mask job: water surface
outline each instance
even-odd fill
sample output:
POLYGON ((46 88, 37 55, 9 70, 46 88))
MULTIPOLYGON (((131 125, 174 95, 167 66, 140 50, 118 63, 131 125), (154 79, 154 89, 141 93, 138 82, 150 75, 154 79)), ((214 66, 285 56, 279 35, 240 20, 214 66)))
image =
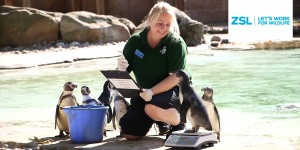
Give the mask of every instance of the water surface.
MULTIPOLYGON (((295 50, 257 51, 205 51, 210 55, 194 54, 190 54, 188 58, 188 63, 193 75, 193 80, 194 86, 202 96, 200 89, 205 86, 211 86, 214 90, 214 100, 220 112, 221 120, 222 134, 229 135, 255 135, 282 138, 292 140, 296 140, 300 143, 300 109, 278 109, 278 106, 294 104, 300 106, 300 49, 295 50)), ((55 108, 62 90, 63 84, 68 81, 72 81, 80 87, 87 84, 91 89, 93 96, 98 97, 101 92, 103 84, 105 80, 104 76, 100 73, 99 69, 115 69, 116 65, 116 58, 109 58, 107 59, 101 59, 76 62, 72 64, 59 64, 26 69, 10 70, 1 70, 0 89, 0 128, 7 125, 18 126, 29 125, 35 127, 54 126, 54 120, 55 108)), ((79 102, 81 102, 80 88, 77 88, 74 92, 79 102)))

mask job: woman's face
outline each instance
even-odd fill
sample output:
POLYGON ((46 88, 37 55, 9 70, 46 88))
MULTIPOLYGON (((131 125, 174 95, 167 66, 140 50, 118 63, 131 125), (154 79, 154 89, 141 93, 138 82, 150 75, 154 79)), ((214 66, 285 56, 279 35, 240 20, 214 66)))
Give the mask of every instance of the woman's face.
POLYGON ((156 22, 157 23, 152 24, 151 27, 151 31, 154 36, 158 38, 162 38, 167 35, 170 31, 170 29, 172 22, 172 16, 169 14, 164 12, 162 13, 161 13, 156 22))

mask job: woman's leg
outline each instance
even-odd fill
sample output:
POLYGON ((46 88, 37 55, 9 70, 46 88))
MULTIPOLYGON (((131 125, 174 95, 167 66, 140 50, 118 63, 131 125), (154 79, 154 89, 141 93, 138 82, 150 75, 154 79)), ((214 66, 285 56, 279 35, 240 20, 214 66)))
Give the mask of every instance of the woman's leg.
POLYGON ((145 106, 145 101, 139 97, 138 97, 131 100, 131 104, 128 109, 126 113, 120 120, 120 124, 124 137, 128 140, 138 140, 143 138, 149 131, 153 123, 153 120, 146 114, 144 110, 145 106))
POLYGON ((161 121, 170 124, 174 126, 178 125, 180 122, 180 116, 178 112, 175 108, 163 109, 152 104, 147 104, 145 107, 145 111, 148 116, 152 119, 156 121, 161 121))
POLYGON ((173 126, 174 126, 178 125, 181 121, 180 120, 180 116, 178 111, 180 110, 179 90, 179 87, 177 86, 167 91, 153 96, 151 101, 147 102, 145 109, 146 114, 152 119, 156 121, 161 121, 169 124, 173 126))

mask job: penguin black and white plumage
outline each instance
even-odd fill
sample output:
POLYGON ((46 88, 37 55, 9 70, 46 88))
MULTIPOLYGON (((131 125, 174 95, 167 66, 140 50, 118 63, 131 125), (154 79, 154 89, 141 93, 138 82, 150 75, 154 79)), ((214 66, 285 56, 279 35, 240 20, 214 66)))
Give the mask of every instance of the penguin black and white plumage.
POLYGON ((69 128, 66 114, 62 108, 62 107, 67 106, 78 106, 78 104, 76 100, 76 98, 73 94, 73 90, 78 86, 71 82, 66 82, 63 87, 63 91, 60 96, 56 107, 55 124, 55 130, 57 125, 59 130, 59 135, 55 136, 58 137, 63 137, 64 135, 63 131, 64 132, 67 134, 69 134, 69 128))
POLYGON ((107 122, 109 123, 110 122, 112 121, 114 130, 115 129, 119 129, 121 134, 116 137, 122 137, 123 135, 123 134, 119 125, 119 122, 121 118, 127 112, 127 108, 129 105, 129 104, 125 99, 110 82, 108 80, 104 83, 103 87, 103 91, 99 97, 98 100, 100 100, 104 105, 109 107, 108 116, 110 119, 111 120, 107 122))
MULTIPOLYGON (((89 87, 87 86, 82 86, 81 89, 81 93, 83 97, 82 104, 84 106, 104 106, 100 101, 95 99, 95 98, 91 93, 91 91, 89 87)), ((105 128, 108 123, 107 122, 107 114, 109 113, 106 113, 104 120, 104 126, 105 128)), ((103 135, 106 137, 107 136, 106 134, 106 130, 104 127, 103 135)))
MULTIPOLYGON (((212 127, 209 118, 206 108, 202 99, 198 94, 195 89, 191 84, 190 79, 186 72, 185 71, 181 69, 176 72, 176 77, 180 78, 179 79, 179 88, 182 95, 182 102, 180 110, 180 115, 186 115, 186 116, 189 120, 192 126, 192 130, 190 131, 187 130, 186 132, 198 132, 199 127, 200 128, 204 128, 207 130, 212 130, 212 127)), ((184 122, 184 116, 181 116, 182 121, 184 122)))
POLYGON ((95 99, 95 98, 91 93, 90 88, 87 86, 82 86, 81 89, 81 93, 83 97, 82 104, 84 106, 96 106, 103 105, 100 101, 95 99))
POLYGON ((112 103, 111 85, 110 82, 107 80, 103 85, 103 90, 99 97, 98 96, 98 100, 105 106, 108 106, 109 107, 107 113, 107 124, 109 124, 111 122, 113 113, 112 112, 111 101, 112 103))
POLYGON ((212 130, 216 132, 217 134, 217 138, 220 142, 220 119, 218 110, 213 100, 213 89, 210 87, 205 87, 200 90, 204 92, 204 93, 202 97, 205 106, 207 110, 210 121, 212 126, 212 130))
POLYGON ((113 108, 113 114, 112 118, 113 126, 115 130, 118 129, 120 130, 120 135, 116 137, 123 137, 123 133, 120 126, 119 125, 120 120, 124 115, 127 111, 127 109, 129 106, 130 105, 126 100, 116 89, 113 85, 111 85, 112 89, 111 90, 112 94, 113 108))

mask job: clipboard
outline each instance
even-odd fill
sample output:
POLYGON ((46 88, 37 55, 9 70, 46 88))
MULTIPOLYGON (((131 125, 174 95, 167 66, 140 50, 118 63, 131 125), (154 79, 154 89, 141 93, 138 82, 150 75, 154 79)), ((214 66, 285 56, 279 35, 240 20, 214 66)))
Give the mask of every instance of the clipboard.
POLYGON ((110 82, 118 91, 123 97, 128 98, 132 98, 138 96, 139 96, 139 94, 142 90, 132 78, 129 74, 129 73, 125 71, 111 70, 100 70, 100 71, 110 82))

